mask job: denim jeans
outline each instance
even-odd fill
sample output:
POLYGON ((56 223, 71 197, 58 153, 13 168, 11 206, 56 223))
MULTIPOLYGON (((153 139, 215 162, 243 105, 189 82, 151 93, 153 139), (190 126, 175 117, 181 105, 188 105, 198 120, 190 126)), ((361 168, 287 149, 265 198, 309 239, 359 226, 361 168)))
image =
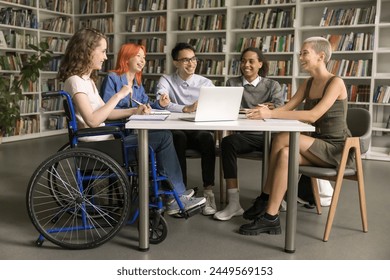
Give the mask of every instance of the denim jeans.
MULTIPOLYGON (((157 167, 157 172, 161 175, 167 177, 171 183, 179 196, 186 191, 183 181, 181 169, 173 143, 171 131, 159 130, 152 130, 148 131, 149 141, 149 145, 154 151, 156 155, 157 167)), ((132 134, 125 137, 125 146, 138 145, 138 138, 136 134, 132 134)), ((129 160, 134 159, 134 155, 132 152, 129 156, 129 160)))

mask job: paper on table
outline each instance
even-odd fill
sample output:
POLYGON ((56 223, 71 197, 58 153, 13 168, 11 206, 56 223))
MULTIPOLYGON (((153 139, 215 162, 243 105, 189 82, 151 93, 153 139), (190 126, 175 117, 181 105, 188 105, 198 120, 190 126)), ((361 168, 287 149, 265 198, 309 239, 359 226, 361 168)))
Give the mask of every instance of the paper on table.
POLYGON ((164 121, 167 117, 168 119, 168 115, 164 115, 158 114, 160 115, 131 115, 129 118, 129 120, 142 121, 164 121))
POLYGON ((170 115, 171 113, 170 111, 166 110, 152 109, 150 113, 152 115, 170 115))
POLYGON ((264 121, 268 122, 279 123, 292 124, 296 124, 300 122, 298 120, 284 119, 277 119, 271 118, 273 119, 264 119, 264 121))

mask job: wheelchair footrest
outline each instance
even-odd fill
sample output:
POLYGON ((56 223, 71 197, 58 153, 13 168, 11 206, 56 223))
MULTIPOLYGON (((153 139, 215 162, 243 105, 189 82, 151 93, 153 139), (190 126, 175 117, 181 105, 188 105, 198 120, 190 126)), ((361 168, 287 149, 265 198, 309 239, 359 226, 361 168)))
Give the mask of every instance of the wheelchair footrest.
POLYGON ((185 219, 189 218, 197 214, 201 213, 203 206, 204 208, 204 203, 203 205, 200 205, 190 209, 181 214, 185 219))

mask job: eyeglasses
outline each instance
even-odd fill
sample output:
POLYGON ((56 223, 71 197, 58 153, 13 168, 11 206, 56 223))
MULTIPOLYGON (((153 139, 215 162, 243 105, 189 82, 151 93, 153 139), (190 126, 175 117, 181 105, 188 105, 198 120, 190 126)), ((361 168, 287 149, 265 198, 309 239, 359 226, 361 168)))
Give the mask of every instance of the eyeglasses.
POLYGON ((195 63, 197 63, 198 59, 198 58, 194 56, 195 57, 189 58, 184 58, 175 60, 179 62, 180 62, 184 64, 195 63))

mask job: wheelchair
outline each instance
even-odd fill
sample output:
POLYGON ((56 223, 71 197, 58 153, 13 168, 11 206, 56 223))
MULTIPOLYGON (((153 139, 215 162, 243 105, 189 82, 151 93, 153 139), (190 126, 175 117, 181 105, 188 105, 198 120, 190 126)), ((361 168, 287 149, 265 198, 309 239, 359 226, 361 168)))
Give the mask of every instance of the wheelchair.
MULTIPOLYGON (((124 225, 137 223, 139 217, 138 200, 138 162, 129 160, 130 151, 134 153, 135 160, 137 153, 137 146, 124 146, 124 140, 125 134, 124 123, 120 122, 95 128, 78 129, 73 104, 70 96, 66 91, 42 92, 42 98, 48 98, 62 96, 68 129, 69 142, 39 165, 32 175, 27 188, 26 200, 28 215, 34 226, 40 234, 35 244, 40 247, 46 239, 63 248, 72 249, 86 249, 98 247, 113 238, 124 225), (78 141, 82 136, 113 135, 115 139, 91 142, 78 141)), ((173 197, 179 206, 179 216, 187 218, 200 212, 202 205, 186 211, 177 194, 167 177, 159 175, 157 171, 157 165, 153 149, 149 147, 150 162, 149 233, 149 243, 158 244, 166 239, 168 232, 168 225, 164 216, 164 202, 173 197)))

